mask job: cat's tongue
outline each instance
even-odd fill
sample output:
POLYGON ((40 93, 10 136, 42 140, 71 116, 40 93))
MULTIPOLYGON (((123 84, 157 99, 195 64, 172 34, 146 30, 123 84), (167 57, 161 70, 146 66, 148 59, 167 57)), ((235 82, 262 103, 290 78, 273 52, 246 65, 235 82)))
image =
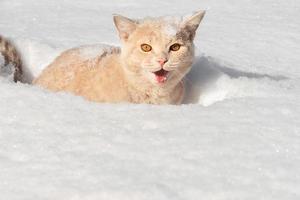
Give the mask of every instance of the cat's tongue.
POLYGON ((164 83, 167 79, 167 77, 168 71, 166 71, 163 69, 159 70, 161 71, 154 72, 155 76, 156 79, 158 83, 164 83))

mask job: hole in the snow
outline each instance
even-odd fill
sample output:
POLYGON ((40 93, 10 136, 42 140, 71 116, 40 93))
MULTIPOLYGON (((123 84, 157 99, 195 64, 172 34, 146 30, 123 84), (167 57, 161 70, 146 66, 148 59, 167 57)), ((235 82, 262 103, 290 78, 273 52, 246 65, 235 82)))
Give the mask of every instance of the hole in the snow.
POLYGON ((277 90, 279 81, 290 79, 288 77, 282 76, 271 76, 273 75, 246 72, 228 67, 221 64, 217 61, 210 57, 200 56, 197 57, 192 69, 185 79, 187 87, 186 96, 184 103, 198 103, 207 106, 226 99, 242 97, 253 96, 262 96, 267 94, 266 90, 271 90, 269 89, 277 90))

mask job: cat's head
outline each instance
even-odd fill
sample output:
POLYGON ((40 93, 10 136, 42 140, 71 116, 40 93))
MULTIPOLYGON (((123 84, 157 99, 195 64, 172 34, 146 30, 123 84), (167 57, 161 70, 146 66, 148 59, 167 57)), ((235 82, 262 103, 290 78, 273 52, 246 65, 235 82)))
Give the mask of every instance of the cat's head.
POLYGON ((178 84, 190 69, 194 59, 194 46, 193 42, 197 28, 204 16, 205 11, 200 11, 185 19, 179 18, 166 17, 154 18, 148 18, 141 20, 134 20, 118 15, 114 15, 114 21, 119 33, 122 44, 122 60, 127 72, 135 78, 142 84, 146 82, 159 87, 163 87, 174 86, 178 84))

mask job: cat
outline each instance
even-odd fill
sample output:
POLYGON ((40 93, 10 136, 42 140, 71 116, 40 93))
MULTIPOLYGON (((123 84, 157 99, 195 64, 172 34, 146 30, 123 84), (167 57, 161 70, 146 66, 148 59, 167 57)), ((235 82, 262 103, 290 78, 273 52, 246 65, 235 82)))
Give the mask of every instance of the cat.
POLYGON ((114 16, 114 23, 118 31, 122 46, 121 48, 106 46, 101 49, 95 46, 88 46, 71 49, 64 52, 59 56, 47 67, 42 72, 32 83, 52 91, 66 91, 83 97, 91 101, 100 102, 116 103, 123 102, 153 104, 181 104, 184 96, 184 76, 190 71, 194 58, 194 45, 193 41, 198 27, 205 14, 205 11, 198 11, 191 16, 184 19, 180 18, 165 17, 153 18, 146 18, 142 20, 135 20, 119 15, 114 16))
POLYGON ((12 42, 0 35, 0 53, 3 57, 4 59, 4 63, 0 64, 0 75, 8 75, 12 74, 13 75, 13 79, 15 82, 20 81, 22 81, 22 64, 21 60, 20 55, 15 47, 12 43, 12 42))

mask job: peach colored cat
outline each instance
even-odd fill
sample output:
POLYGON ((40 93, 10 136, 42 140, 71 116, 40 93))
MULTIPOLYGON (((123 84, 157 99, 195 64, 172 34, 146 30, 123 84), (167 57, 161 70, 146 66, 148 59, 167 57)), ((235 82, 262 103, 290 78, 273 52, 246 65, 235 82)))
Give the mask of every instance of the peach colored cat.
POLYGON ((148 18, 141 20, 134 20, 118 15, 114 16, 114 21, 119 33, 122 44, 121 48, 109 46, 84 46, 68 50, 63 53, 43 71, 41 75, 34 80, 33 83, 53 91, 65 91, 82 96, 91 101, 116 103, 121 102, 160 104, 180 104, 184 96, 184 77, 190 69, 194 59, 194 46, 193 42, 196 31, 205 13, 204 11, 200 11, 185 19, 178 19, 170 17, 158 18, 148 18))

